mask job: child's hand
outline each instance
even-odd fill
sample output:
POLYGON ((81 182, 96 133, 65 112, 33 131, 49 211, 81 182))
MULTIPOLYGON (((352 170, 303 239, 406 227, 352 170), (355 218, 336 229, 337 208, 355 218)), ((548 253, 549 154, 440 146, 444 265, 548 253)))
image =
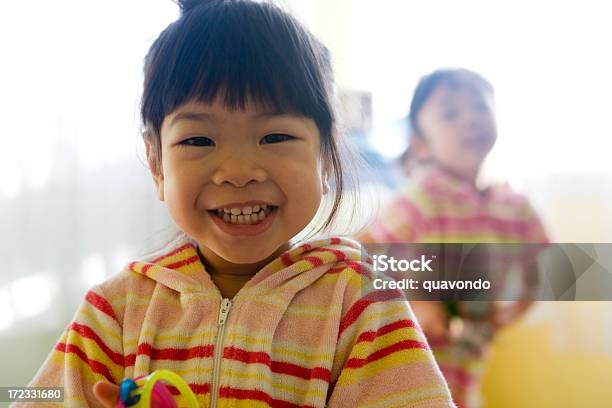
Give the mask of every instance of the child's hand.
POLYGON ((496 329, 503 327, 512 323, 522 317, 533 303, 531 300, 519 300, 521 301, 505 302, 493 302, 494 311, 491 322, 496 329))
POLYGON ((93 385, 93 392, 97 399, 102 403, 104 407, 109 408, 115 408, 119 399, 120 387, 116 385, 106 381, 99 381, 93 385))

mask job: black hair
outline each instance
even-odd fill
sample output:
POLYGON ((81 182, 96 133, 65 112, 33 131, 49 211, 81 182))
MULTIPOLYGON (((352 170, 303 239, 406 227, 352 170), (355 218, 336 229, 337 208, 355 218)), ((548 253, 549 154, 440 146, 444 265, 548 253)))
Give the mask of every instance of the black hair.
POLYGON ((327 164, 335 191, 331 213, 322 228, 328 227, 336 216, 345 186, 335 112, 333 71, 328 49, 290 15, 271 3, 248 0, 178 0, 181 16, 166 28, 153 43, 146 56, 144 67, 144 87, 141 104, 141 117, 144 127, 143 137, 152 147, 154 170, 160 170, 161 156, 160 130, 164 118, 184 104, 193 100, 209 103, 221 96, 227 109, 243 109, 250 101, 275 112, 294 114, 312 119, 317 125, 321 140, 321 153, 327 164))
MULTIPOLYGON (((491 83, 481 75, 473 71, 463 68, 447 68, 436 70, 422 77, 419 81, 413 93, 407 120, 411 139, 415 137, 420 138, 424 137, 423 133, 418 124, 418 115, 434 91, 441 86, 447 86, 453 88, 457 88, 466 86, 475 90, 480 93, 494 94, 494 89, 491 83)), ((412 150, 410 144, 399 159, 406 169, 412 168, 412 150)))

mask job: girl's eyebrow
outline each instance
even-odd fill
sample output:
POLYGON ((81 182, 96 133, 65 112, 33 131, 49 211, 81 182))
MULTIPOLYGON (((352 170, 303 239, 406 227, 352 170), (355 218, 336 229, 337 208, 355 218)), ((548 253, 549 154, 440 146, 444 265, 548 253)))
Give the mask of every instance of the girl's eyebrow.
POLYGON ((182 120, 193 121, 201 121, 214 120, 214 115, 206 113, 198 112, 182 112, 175 115, 171 121, 169 126, 171 127, 178 122, 182 120))
MULTIPOLYGON (((175 115, 171 121, 169 125, 171 127, 178 122, 182 120, 193 121, 214 121, 217 119, 217 115, 211 113, 195 112, 188 111, 184 112, 181 112, 175 115)), ((273 110, 271 111, 265 111, 256 113, 251 116, 252 119, 266 119, 279 116, 286 116, 290 117, 295 115, 290 114, 290 113, 273 110)))

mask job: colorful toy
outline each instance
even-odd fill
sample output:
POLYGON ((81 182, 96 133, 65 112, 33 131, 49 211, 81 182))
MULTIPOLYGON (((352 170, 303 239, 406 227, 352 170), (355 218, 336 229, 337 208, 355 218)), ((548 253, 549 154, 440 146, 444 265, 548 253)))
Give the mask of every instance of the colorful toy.
POLYGON ((157 370, 147 376, 135 378, 136 379, 127 378, 122 381, 120 388, 120 397, 117 404, 117 408, 195 408, 199 408, 199 405, 192 391, 182 378, 173 372, 168 370, 157 370), (175 399, 166 384, 177 388, 180 393, 175 399))

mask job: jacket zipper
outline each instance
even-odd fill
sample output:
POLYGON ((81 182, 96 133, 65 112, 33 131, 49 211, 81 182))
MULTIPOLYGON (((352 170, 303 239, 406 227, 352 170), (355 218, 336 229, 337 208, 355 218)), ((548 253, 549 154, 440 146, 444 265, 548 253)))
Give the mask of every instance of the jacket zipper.
POLYGON ((223 298, 220 307, 218 319, 218 327, 219 327, 215 343, 214 350, 213 373, 211 388, 211 408, 216 408, 217 406, 219 390, 219 384, 220 368, 223 351, 223 344, 225 325, 232 303, 229 298, 223 298))

